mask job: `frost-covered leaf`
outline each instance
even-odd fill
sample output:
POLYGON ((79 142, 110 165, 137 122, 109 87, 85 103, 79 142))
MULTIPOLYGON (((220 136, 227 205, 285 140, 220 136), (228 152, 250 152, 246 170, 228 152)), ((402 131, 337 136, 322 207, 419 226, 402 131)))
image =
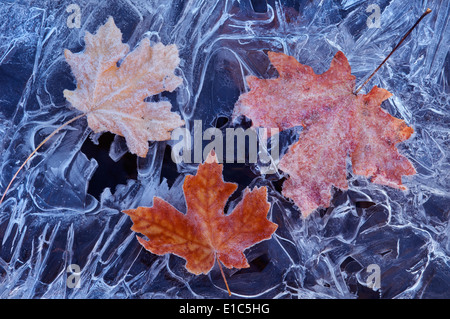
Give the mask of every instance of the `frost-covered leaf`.
POLYGON ((95 132, 109 131, 125 137, 130 152, 142 157, 146 156, 148 149, 148 141, 153 140, 158 141, 170 139, 170 131, 185 124, 179 115, 171 111, 171 105, 169 101, 151 102, 144 102, 145 98, 166 91, 173 91, 181 84, 182 79, 173 73, 180 62, 176 45, 163 46, 160 42, 151 48, 148 38, 143 39, 137 48, 128 54, 129 45, 122 43, 122 33, 116 26, 111 16, 106 23, 99 28, 95 35, 86 32, 85 39, 86 47, 84 52, 75 54, 65 49, 65 56, 77 81, 77 87, 75 91, 64 90, 64 96, 77 109, 87 114, 88 125, 95 132), (117 65, 120 60, 120 66, 117 65))
POLYGON ((346 156, 350 156, 354 174, 371 177, 373 182, 403 189, 402 176, 415 174, 415 169, 408 159, 398 153, 396 144, 409 138, 413 132, 412 128, 407 126, 404 121, 391 116, 380 107, 381 103, 392 95, 386 90, 375 86, 368 94, 353 94, 356 79, 351 73, 350 66, 343 52, 338 52, 332 60, 330 68, 322 74, 316 74, 310 66, 300 64, 295 58, 281 53, 268 52, 270 60, 279 72, 279 77, 275 79, 259 79, 253 76, 246 77, 251 91, 240 96, 235 108, 235 115, 242 114, 250 118, 254 126, 277 128, 282 130, 301 125, 304 127, 298 142, 294 143, 280 161, 279 168, 290 175, 283 187, 283 194, 294 201, 306 217, 318 207, 326 207, 330 205, 332 185, 341 189, 348 189, 346 175, 346 156))
POLYGON ((133 222, 132 230, 146 236, 148 240, 138 237, 139 242, 152 253, 160 255, 171 253, 186 259, 186 269, 190 272, 195 274, 208 273, 213 266, 217 257, 227 268, 245 268, 249 266, 243 251, 247 248, 265 239, 269 239, 278 226, 267 219, 270 204, 267 200, 267 188, 261 187, 253 190, 245 189, 243 198, 229 215, 224 215, 224 208, 229 197, 237 188, 237 184, 224 182, 222 178, 222 165, 218 164, 216 156, 210 154, 204 164, 200 164, 196 176, 188 175, 185 179, 183 187, 187 206, 187 214, 182 213, 165 201, 157 197, 153 198, 153 206, 127 210, 123 211, 132 218, 133 222))

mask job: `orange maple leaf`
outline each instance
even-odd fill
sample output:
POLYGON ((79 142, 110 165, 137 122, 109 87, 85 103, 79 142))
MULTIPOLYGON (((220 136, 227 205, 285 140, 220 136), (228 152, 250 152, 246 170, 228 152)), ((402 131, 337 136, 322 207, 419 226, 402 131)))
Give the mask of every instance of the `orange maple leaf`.
POLYGON ((235 106, 235 115, 243 114, 251 119, 253 126, 276 128, 282 130, 301 125, 305 128, 301 133, 298 142, 294 143, 280 161, 279 168, 290 175, 283 185, 283 195, 293 200, 305 217, 319 207, 326 207, 330 206, 332 185, 344 190, 348 188, 346 173, 346 157, 350 156, 354 174, 371 177, 372 182, 402 189, 402 176, 416 174, 415 169, 408 159, 397 152, 396 144, 409 138, 413 132, 412 128, 407 126, 404 121, 391 116, 380 107, 381 103, 392 95, 389 91, 376 86, 367 94, 354 94, 355 78, 351 73, 351 68, 344 54, 340 51, 335 55, 328 70, 322 74, 315 74, 311 67, 300 63, 293 57, 280 53, 269 52, 269 59, 279 72, 279 77, 275 79, 260 79, 250 75, 246 79, 251 91, 241 95, 235 106))
POLYGON ((159 43, 150 48, 150 42, 148 38, 143 39, 135 50, 128 54, 129 46, 121 42, 122 33, 116 26, 111 16, 106 23, 99 28, 95 35, 86 32, 85 39, 86 47, 84 52, 75 54, 65 49, 65 56, 77 81, 77 87, 75 91, 64 90, 64 96, 73 106, 87 115, 88 125, 95 132, 109 131, 125 137, 130 152, 142 157, 146 156, 148 149, 148 141, 153 140, 158 141, 170 139, 170 131, 185 124, 179 115, 171 111, 171 105, 169 101, 145 102, 145 98, 166 91, 172 91, 182 83, 182 79, 173 73, 179 62, 178 51, 176 45, 165 46, 159 43), (123 59, 118 67, 118 62, 123 59))
POLYGON ((215 155, 210 154, 204 164, 200 164, 195 176, 190 175, 186 176, 183 186, 187 207, 187 213, 183 214, 161 198, 154 197, 152 207, 140 207, 123 211, 130 216, 133 222, 132 230, 146 236, 148 240, 137 237, 143 247, 153 253, 159 255, 171 253, 186 259, 186 269, 193 274, 207 274, 213 268, 216 258, 228 268, 247 268, 249 265, 243 251, 247 248, 263 240, 270 238, 278 227, 266 218, 271 205, 267 200, 267 190, 265 186, 253 190, 245 189, 243 198, 228 216, 224 214, 224 208, 229 196, 236 190, 237 184, 224 182, 222 178, 222 165, 218 163, 215 155))

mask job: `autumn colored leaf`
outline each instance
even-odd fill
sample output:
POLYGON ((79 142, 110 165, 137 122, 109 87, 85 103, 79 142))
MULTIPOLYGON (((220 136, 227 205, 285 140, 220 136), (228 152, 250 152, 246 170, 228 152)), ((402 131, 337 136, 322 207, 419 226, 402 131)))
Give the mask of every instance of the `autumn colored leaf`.
POLYGON ((85 40, 85 52, 75 53, 65 49, 65 57, 77 81, 77 87, 75 91, 64 90, 64 96, 73 106, 87 115, 88 125, 95 132, 109 131, 125 137, 130 152, 142 157, 146 156, 148 149, 148 141, 153 140, 158 141, 170 139, 170 131, 185 124, 179 115, 171 111, 171 105, 169 101, 149 102, 143 100, 164 91, 172 91, 182 83, 182 79, 173 73, 179 62, 178 51, 175 45, 164 46, 161 42, 151 47, 149 39, 143 39, 135 50, 129 53, 129 45, 122 43, 122 33, 116 26, 111 16, 106 23, 98 29, 95 36, 86 31, 85 40))
POLYGON ((217 258, 226 268, 245 268, 249 266, 243 251, 247 248, 263 240, 270 238, 278 226, 267 219, 270 204, 267 200, 267 189, 262 187, 251 190, 245 189, 242 199, 228 216, 224 214, 224 209, 229 196, 236 190, 237 184, 224 182, 222 178, 222 165, 218 164, 216 156, 210 153, 205 163, 199 165, 196 176, 190 175, 186 176, 183 187, 187 208, 187 213, 183 214, 161 198, 154 197, 152 207, 140 207, 123 211, 130 216, 133 222, 132 230, 146 236, 148 240, 138 237, 139 242, 148 250, 153 253, 159 255, 170 253, 180 256, 186 260, 186 269, 193 274, 207 274, 212 268, 217 258))
POLYGON ((279 168, 290 176, 283 185, 283 195, 293 200, 305 217, 319 207, 328 207, 330 203, 332 186, 346 190, 348 186, 346 175, 346 157, 350 156, 353 172, 371 178, 372 182, 402 189, 402 176, 415 174, 415 169, 408 159, 398 153, 396 144, 409 138, 413 132, 412 128, 407 126, 404 121, 391 116, 380 107, 381 103, 390 97, 391 93, 384 89, 374 86, 368 94, 354 94, 355 78, 351 73, 351 68, 344 54, 340 51, 335 55, 328 70, 321 74, 316 74, 311 67, 300 63, 293 57, 280 53, 269 52, 269 59, 279 73, 279 77, 274 79, 262 79, 252 76, 246 78, 251 91, 241 95, 235 106, 235 116, 242 114, 250 118, 254 127, 277 128, 283 130, 302 125, 304 129, 301 133, 298 142, 294 143, 280 161, 279 168))

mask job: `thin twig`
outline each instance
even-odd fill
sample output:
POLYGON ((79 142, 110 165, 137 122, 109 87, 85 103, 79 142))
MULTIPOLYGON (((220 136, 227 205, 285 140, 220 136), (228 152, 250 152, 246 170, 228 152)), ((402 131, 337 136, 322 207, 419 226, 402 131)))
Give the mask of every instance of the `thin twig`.
POLYGON ((381 67, 397 49, 409 35, 412 31, 420 22, 425 16, 432 12, 432 10, 428 8, 427 9, 416 22, 410 29, 403 37, 400 41, 375 70, 363 84, 356 90, 354 94, 356 95, 370 80, 376 73, 381 67))
POLYGON ((228 292, 229 296, 231 296, 231 292, 228 285, 225 275, 222 268, 220 260, 219 260, 216 255, 216 259, 224 281, 228 292))
POLYGON ((78 119, 86 115, 88 113, 83 113, 66 122, 57 128, 38 145, 22 164, 16 172, 9 183, 3 194, 3 195, 0 200, 0 206, 3 201, 7 193, 13 182, 19 173, 27 163, 40 148, 50 139, 58 132, 66 126, 78 119))

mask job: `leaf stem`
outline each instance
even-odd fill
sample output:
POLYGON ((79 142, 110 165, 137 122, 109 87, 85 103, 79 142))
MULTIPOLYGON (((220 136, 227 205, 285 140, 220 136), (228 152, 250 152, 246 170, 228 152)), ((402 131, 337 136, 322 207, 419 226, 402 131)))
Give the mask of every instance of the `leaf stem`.
POLYGON ((222 268, 220 260, 217 258, 217 254, 216 256, 216 260, 219 266, 219 268, 221 273, 226 286, 229 296, 231 296, 231 292, 228 285, 225 275, 222 268))
POLYGON ((0 200, 0 205, 1 205, 4 199, 14 180, 15 180, 19 173, 27 163, 42 146, 49 140, 58 132, 66 126, 80 118, 85 116, 88 113, 83 113, 67 121, 57 128, 38 145, 26 159, 19 168, 14 175, 10 181, 3 194, 3 195, 0 200))
POLYGON ((354 94, 356 95, 371 79, 381 67, 389 58, 398 48, 404 41, 409 35, 413 30, 421 21, 425 16, 432 12, 432 10, 428 8, 426 10, 416 22, 403 37, 400 41, 392 50, 387 56, 375 70, 363 84, 356 90, 354 94))

